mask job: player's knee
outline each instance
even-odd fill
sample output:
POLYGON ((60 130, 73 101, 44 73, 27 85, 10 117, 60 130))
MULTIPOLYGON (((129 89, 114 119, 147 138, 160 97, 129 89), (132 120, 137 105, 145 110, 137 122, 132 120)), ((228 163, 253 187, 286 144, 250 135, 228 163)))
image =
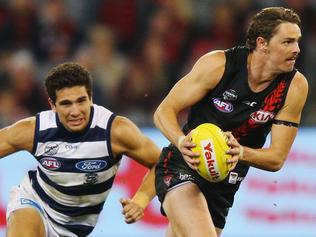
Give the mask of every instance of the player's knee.
POLYGON ((11 213, 8 219, 7 228, 7 232, 6 237, 17 237, 15 236, 24 237, 35 237, 33 236, 41 237, 45 237, 45 229, 43 221, 40 215, 36 210, 29 208, 25 209, 20 209, 15 211, 11 213))

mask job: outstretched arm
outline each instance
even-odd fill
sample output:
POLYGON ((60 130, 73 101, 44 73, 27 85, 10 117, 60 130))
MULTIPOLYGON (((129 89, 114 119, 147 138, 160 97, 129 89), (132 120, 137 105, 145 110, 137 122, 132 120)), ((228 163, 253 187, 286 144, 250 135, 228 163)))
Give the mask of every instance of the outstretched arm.
POLYGON ((122 199, 120 200, 123 207, 123 213, 125 216, 125 221, 128 223, 132 223, 137 221, 142 218, 144 209, 154 197, 156 195, 155 188, 155 165, 160 154, 160 150, 150 139, 143 135, 136 125, 128 119, 124 117, 116 117, 113 123, 111 136, 113 153, 118 154, 124 154, 133 159, 142 165, 150 169, 144 178, 138 190, 132 199, 122 199))
POLYGON ((31 118, 24 119, 17 122, 10 126, 4 128, 0 130, 0 157, 3 157, 11 154, 18 151, 22 150, 26 150, 30 152, 32 151, 34 137, 35 125, 35 117, 31 117, 31 118))
MULTIPOLYGON (((278 171, 283 165, 285 161, 293 143, 297 132, 297 128, 289 126, 277 124, 273 124, 271 132, 271 142, 270 147, 261 149, 252 149, 244 146, 244 150, 243 157, 239 159, 240 162, 262 169, 270 171, 278 171)), ((306 99, 308 90, 308 85, 306 80, 304 76, 298 72, 297 73, 291 84, 285 103, 283 107, 277 115, 275 119, 280 120, 296 123, 300 123, 301 115, 306 99), (297 96, 298 91, 300 96, 297 96)))

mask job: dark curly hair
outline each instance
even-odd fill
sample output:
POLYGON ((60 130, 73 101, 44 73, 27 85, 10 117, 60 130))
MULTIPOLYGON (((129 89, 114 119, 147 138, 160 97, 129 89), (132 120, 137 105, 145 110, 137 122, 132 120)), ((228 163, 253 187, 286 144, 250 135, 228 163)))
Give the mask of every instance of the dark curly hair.
POLYGON ((246 46, 252 51, 256 48, 256 40, 258 37, 262 37, 268 41, 275 35, 279 25, 287 22, 296 24, 301 28, 301 22, 300 18, 297 13, 296 13, 291 9, 286 8, 282 7, 270 7, 263 9, 255 15, 254 15, 249 24, 247 32, 246 42, 246 46))
POLYGON ((47 93, 50 99, 55 103, 56 101, 56 92, 61 89, 66 88, 77 86, 85 86, 89 97, 91 100, 92 92, 92 79, 90 73, 82 66, 78 64, 69 62, 70 63, 66 63, 60 64, 52 68, 47 74, 45 78, 45 85, 47 93))

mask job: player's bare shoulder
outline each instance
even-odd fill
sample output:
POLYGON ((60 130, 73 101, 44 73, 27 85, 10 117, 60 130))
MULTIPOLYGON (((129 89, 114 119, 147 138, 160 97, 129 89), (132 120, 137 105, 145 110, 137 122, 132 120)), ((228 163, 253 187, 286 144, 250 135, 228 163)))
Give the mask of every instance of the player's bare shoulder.
POLYGON ((214 88, 214 87, 221 79, 223 75, 225 70, 226 58, 225 52, 222 50, 216 50, 205 54, 205 55, 201 56, 193 67, 191 72, 190 73, 196 76, 193 76, 202 82, 202 80, 204 85, 205 84, 210 88, 214 88))
POLYGON ((120 154, 126 153, 126 152, 139 146, 142 140, 142 135, 140 131, 136 125, 129 119, 125 117, 121 116, 116 116, 113 122, 111 130, 111 143, 113 152, 117 155, 120 154))
POLYGON ((297 92, 306 92, 307 94, 308 88, 308 82, 306 78, 303 74, 298 71, 297 71, 294 77, 290 86, 290 90, 293 90, 297 92))
POLYGON ((199 60, 205 60, 209 61, 210 60, 215 63, 218 63, 218 66, 223 65, 223 62, 225 65, 226 58, 225 51, 223 50, 213 50, 215 51, 211 51, 207 53, 202 56, 201 57, 199 60))
POLYGON ((286 114, 289 114, 293 117, 289 118, 285 118, 292 121, 299 121, 300 119, 301 113, 302 111, 307 98, 308 90, 308 82, 304 75, 301 73, 297 71, 293 78, 291 83, 289 89, 285 102, 280 114, 282 114, 282 112, 286 112, 286 114))
POLYGON ((289 88, 289 92, 287 97, 286 104, 291 103, 296 104, 296 106, 302 105, 300 106, 303 107, 305 103, 307 97, 308 91, 308 82, 304 75, 298 71, 297 71, 293 79, 289 88), (298 95, 298 92, 300 96, 296 96, 298 95))

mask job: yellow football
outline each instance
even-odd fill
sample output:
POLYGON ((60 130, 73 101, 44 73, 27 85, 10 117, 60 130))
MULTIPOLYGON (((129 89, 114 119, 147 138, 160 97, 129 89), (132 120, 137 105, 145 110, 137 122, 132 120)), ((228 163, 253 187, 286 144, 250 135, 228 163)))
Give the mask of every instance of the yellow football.
POLYGON ((231 165, 227 163, 227 159, 228 159, 232 156, 224 152, 230 148, 227 144, 227 138, 219 127, 213 124, 209 123, 205 123, 198 126, 192 130, 191 135, 192 142, 196 143, 196 147, 192 148, 191 150, 200 154, 199 158, 200 162, 197 168, 197 172, 205 179, 211 182, 219 182, 225 179, 229 172, 231 165))

